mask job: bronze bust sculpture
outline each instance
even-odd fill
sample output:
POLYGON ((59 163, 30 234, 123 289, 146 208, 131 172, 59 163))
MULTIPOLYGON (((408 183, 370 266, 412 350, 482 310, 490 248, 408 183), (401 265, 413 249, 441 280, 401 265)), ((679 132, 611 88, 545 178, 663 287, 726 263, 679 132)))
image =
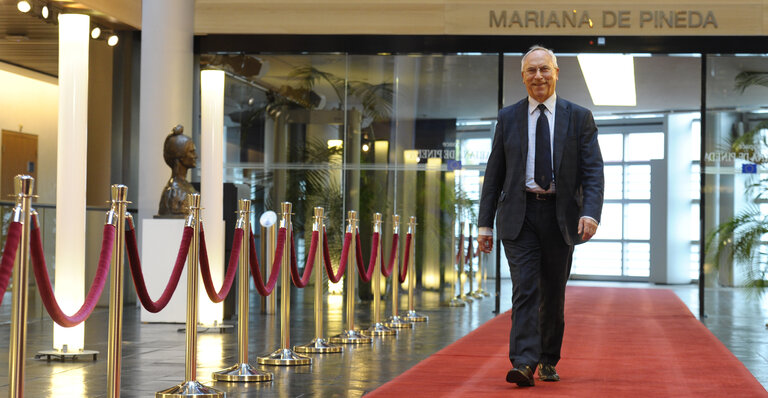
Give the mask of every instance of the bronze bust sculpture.
POLYGON ((183 126, 178 125, 173 128, 171 133, 165 139, 163 151, 163 156, 166 163, 171 167, 172 173, 171 177, 163 190, 159 205, 158 215, 164 217, 182 217, 186 216, 188 212, 187 195, 198 191, 186 180, 188 169, 196 167, 197 156, 195 144, 190 137, 183 135, 183 126))

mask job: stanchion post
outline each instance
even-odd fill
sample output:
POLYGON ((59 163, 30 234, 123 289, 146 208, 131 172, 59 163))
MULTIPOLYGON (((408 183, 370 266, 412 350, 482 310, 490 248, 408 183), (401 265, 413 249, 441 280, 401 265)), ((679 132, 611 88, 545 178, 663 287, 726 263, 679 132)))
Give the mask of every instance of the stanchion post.
MULTIPOLYGON (((272 262, 268 262, 268 239, 267 235, 271 233, 271 229, 262 225, 260 226, 259 253, 259 265, 262 277, 263 275, 262 281, 269 276, 269 270, 272 262)), ((270 296, 260 296, 260 311, 263 315, 267 313, 267 305, 270 296)))
MULTIPOLYGON (((466 259, 465 254, 465 250, 463 244, 460 244, 459 253, 458 269, 457 270, 458 274, 457 277, 459 285, 459 299, 463 301, 468 303, 472 303, 473 299, 465 293, 464 287, 465 267, 465 263, 466 259)), ((463 237, 464 231, 467 224, 466 221, 460 221, 460 225, 461 231, 460 236, 463 237)), ((461 238, 460 242, 464 240, 461 238)))
MULTIPOLYGON (((270 210, 262 214, 260 218, 261 232, 261 253, 262 257, 261 266, 262 274, 265 279, 264 282, 266 283, 270 276, 269 274, 274 260, 276 247, 277 235, 277 214, 270 210)), ((277 306, 276 293, 273 292, 266 297, 262 297, 262 313, 271 314, 275 314, 277 306)))
POLYGON ((314 297, 315 305, 314 309, 315 333, 315 338, 309 343, 299 346, 295 346, 294 351, 302 353, 340 353, 342 350, 340 346, 331 344, 323 337, 324 333, 323 326, 323 302, 324 298, 323 289, 323 264, 324 258, 323 254, 324 240, 324 209, 321 207, 314 207, 314 215, 313 232, 318 231, 318 240, 315 252, 308 255, 314 255, 314 297))
POLYGON ((381 225, 382 225, 382 214, 377 212, 373 217, 373 232, 379 234, 379 240, 377 246, 370 249, 376 252, 376 259, 374 263, 373 277, 371 281, 374 301, 373 308, 374 315, 372 324, 364 333, 375 336, 383 336, 394 335, 397 333, 395 329, 392 329, 384 325, 381 321, 381 289, 380 284, 381 280, 382 258, 382 243, 383 237, 381 225))
MULTIPOLYGON (((467 296, 473 297, 474 289, 474 283, 473 254, 471 250, 468 250, 468 256, 464 258, 466 260, 462 263, 462 267, 466 267, 466 263, 469 263, 469 271, 467 276, 468 282, 468 291, 467 296)), ((472 225, 471 221, 468 225, 468 238, 467 240, 468 244, 467 249, 472 246, 472 225)))
POLYGON ((27 311, 28 307, 28 286, 29 248, 31 224, 31 202, 34 185, 34 178, 27 175, 17 175, 14 179, 16 202, 13 212, 13 222, 23 223, 22 233, 12 274, 13 281, 12 298, 11 337, 9 351, 9 372, 8 376, 9 388, 9 397, 15 398, 24 396, 25 359, 26 351, 27 311))
POLYGON ((123 294, 124 280, 123 276, 124 256, 124 244, 127 201, 127 186, 120 184, 113 184, 111 188, 111 207, 107 215, 106 223, 116 226, 116 235, 113 247, 111 263, 109 309, 109 315, 107 361, 107 392, 109 398, 118 398, 120 394, 122 346, 123 294))
MULTIPOLYGON (((460 274, 458 271, 457 262, 460 262, 457 258, 456 220, 454 216, 451 220, 451 229, 452 233, 451 238, 451 249, 449 255, 452 264, 451 269, 455 276, 455 279, 451 286, 450 298, 446 304, 451 307, 463 307, 467 304, 461 299, 457 293, 457 284, 461 284, 460 278, 460 274)), ((457 251, 463 251, 460 246, 457 251)), ((460 221, 458 225, 462 225, 460 221)))
MULTIPOLYGON (((481 288, 476 276, 480 274, 479 266, 480 268, 480 261, 478 255, 478 269, 479 270, 475 271, 473 260, 474 260, 476 251, 471 249, 469 252, 469 277, 468 275, 469 283, 469 292, 467 295, 474 298, 480 299, 484 298, 483 294, 480 291, 481 288)), ((474 243, 472 233, 472 223, 469 223, 469 244, 470 246, 474 243)))
POLYGON ((225 393, 203 385, 196 380, 197 345, 198 293, 198 256, 200 233, 200 194, 194 193, 187 196, 189 211, 186 221, 185 226, 193 228, 193 238, 188 252, 187 269, 187 298, 186 327, 185 382, 156 393, 156 398, 185 397, 193 396, 216 397, 224 397, 225 393))
POLYGON ((488 266, 485 260, 487 256, 481 249, 479 256, 479 267, 482 271, 480 278, 481 292, 483 296, 488 297, 491 295, 485 288, 487 285, 488 266))
POLYGON ((399 252, 399 246, 401 241, 399 232, 400 228, 400 217, 396 213, 393 217, 393 236, 398 236, 398 246, 394 253, 393 266, 393 270, 391 275, 392 285, 392 314, 384 325, 390 328, 412 328, 413 324, 402 317, 398 314, 399 301, 400 275, 400 269, 399 265, 400 261, 399 252))
POLYGON ((280 289, 281 293, 281 347, 269 355, 258 358, 258 363, 266 365, 279 365, 283 366, 306 365, 310 365, 312 361, 311 358, 295 353, 290 347, 290 298, 291 280, 290 276, 291 268, 290 264, 291 260, 291 244, 293 237, 293 233, 291 220, 292 210, 292 204, 289 202, 282 202, 282 218, 280 224, 280 228, 285 228, 286 232, 286 239, 283 249, 281 269, 281 285, 280 289))
MULTIPOLYGON (((476 274, 477 276, 477 284, 478 288, 476 293, 482 297, 487 297, 491 295, 484 289, 487 270, 486 261, 485 263, 486 255, 482 250, 478 250, 478 270, 476 274)), ((479 230, 478 233, 479 236, 479 230)))
POLYGON ((409 272, 408 279, 408 311, 405 320, 411 322, 424 322, 428 320, 427 316, 419 314, 415 311, 415 296, 416 274, 414 265, 415 261, 416 233, 416 226, 417 224, 415 216, 410 216, 408 227, 408 232, 411 236, 410 252, 407 256, 409 260, 408 268, 409 272))
POLYGON ((241 382, 264 381, 269 381, 273 379, 272 373, 260 371, 252 367, 248 362, 249 310, 249 273, 250 235, 251 227, 250 223, 251 201, 247 199, 239 199, 238 204, 238 215, 237 228, 244 231, 242 238, 241 249, 239 257, 238 284, 238 362, 230 367, 213 373, 214 380, 221 381, 241 382))
POLYGON ((355 311, 355 289, 357 276, 355 272, 356 252, 356 240, 358 219, 357 212, 353 210, 348 212, 348 223, 346 232, 351 234, 352 238, 347 259, 346 278, 346 311, 347 329, 330 339, 330 343, 353 344, 368 344, 372 343, 372 339, 356 330, 354 321, 355 311))

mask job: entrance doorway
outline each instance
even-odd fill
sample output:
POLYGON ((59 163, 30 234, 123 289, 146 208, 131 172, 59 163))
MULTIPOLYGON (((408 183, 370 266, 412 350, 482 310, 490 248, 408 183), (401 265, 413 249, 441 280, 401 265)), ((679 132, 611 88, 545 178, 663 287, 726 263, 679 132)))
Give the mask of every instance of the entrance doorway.
POLYGON ((0 164, 0 193, 2 200, 8 200, 14 193, 14 176, 21 174, 26 174, 31 176, 37 180, 37 167, 38 135, 2 130, 2 160, 0 164))

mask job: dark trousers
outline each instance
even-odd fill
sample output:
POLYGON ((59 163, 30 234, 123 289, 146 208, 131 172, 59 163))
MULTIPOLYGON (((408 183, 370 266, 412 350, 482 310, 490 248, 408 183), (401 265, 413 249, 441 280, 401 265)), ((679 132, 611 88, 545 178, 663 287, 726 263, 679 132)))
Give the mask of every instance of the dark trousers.
POLYGON ((565 287, 570 272, 573 246, 565 244, 556 218, 554 198, 547 200, 538 200, 527 194, 525 222, 517 239, 502 241, 509 264, 513 288, 512 328, 510 334, 509 359, 515 367, 528 365, 533 368, 539 363, 556 365, 560 358, 564 328, 564 311, 565 287))

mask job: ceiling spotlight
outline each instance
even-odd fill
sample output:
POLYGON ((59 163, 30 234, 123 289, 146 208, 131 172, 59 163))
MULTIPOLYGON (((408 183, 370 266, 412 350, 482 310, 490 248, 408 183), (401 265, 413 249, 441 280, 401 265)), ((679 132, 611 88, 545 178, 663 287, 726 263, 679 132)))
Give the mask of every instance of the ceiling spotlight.
POLYGON ((25 0, 22 0, 17 2, 17 7, 20 12, 25 13, 29 12, 32 8, 30 2, 25 0))
POLYGON ((97 39, 100 37, 101 33, 101 29, 97 26, 92 29, 91 34, 92 39, 97 39))
POLYGON ((49 9, 47 5, 45 5, 42 7, 41 14, 43 18, 44 19, 48 19, 48 18, 50 14, 49 9))
POLYGON ((117 35, 115 34, 113 34, 108 37, 107 42, 108 45, 113 47, 118 44, 119 39, 117 35))

